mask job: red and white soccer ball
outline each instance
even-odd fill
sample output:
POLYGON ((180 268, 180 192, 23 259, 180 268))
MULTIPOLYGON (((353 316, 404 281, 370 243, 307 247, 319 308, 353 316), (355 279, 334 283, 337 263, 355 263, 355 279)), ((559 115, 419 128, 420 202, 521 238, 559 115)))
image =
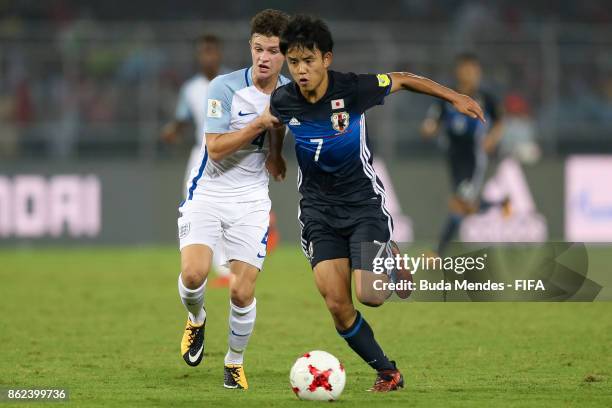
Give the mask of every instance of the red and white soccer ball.
POLYGON ((344 388, 346 380, 346 374, 343 366, 336 357, 329 353, 316 350, 305 354, 297 359, 290 372, 290 382, 293 390, 297 397, 303 400, 324 400, 329 401, 338 399, 344 388))

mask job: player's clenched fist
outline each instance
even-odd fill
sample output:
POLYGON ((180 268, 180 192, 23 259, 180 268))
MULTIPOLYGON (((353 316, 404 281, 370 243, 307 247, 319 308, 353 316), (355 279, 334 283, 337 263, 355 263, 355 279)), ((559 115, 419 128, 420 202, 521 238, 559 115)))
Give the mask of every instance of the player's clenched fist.
POLYGON ((477 118, 483 122, 486 122, 483 111, 479 104, 467 95, 460 94, 456 94, 452 101, 452 103, 456 110, 473 118, 477 118))
POLYGON ((269 129, 281 126, 279 119, 272 115, 269 110, 269 105, 260 116, 256 120, 259 127, 263 130, 269 129))

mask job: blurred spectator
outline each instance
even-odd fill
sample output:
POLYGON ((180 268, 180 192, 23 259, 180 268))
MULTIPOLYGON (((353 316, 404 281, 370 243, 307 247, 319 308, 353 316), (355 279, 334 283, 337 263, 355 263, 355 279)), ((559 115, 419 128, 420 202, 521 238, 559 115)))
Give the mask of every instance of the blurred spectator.
MULTIPOLYGON (((137 0, 122 3, 81 0, 30 1, 0 1, 0 156, 14 155, 21 145, 24 155, 38 151, 60 158, 81 154, 84 143, 93 146, 115 144, 117 148, 135 156, 141 143, 154 142, 154 135, 147 136, 160 120, 171 113, 175 86, 186 78, 190 71, 191 49, 182 45, 202 30, 201 21, 247 19, 258 8, 257 4, 230 0, 217 4, 195 0, 185 0, 185 6, 178 8, 172 3, 137 0)), ((585 2, 561 1, 550 7, 546 2, 463 0, 452 1, 400 0, 395 7, 378 7, 365 0, 353 0, 349 9, 343 2, 312 1, 307 8, 329 18, 338 34, 338 47, 351 50, 343 63, 360 72, 409 66, 444 83, 451 83, 445 75, 454 52, 467 48, 478 49, 496 92, 502 94, 509 90, 519 91, 529 109, 508 118, 507 141, 501 147, 515 155, 516 146, 527 146, 521 138, 536 140, 534 122, 539 123, 546 148, 553 148, 565 139, 579 144, 590 138, 593 146, 600 146, 612 129, 612 60, 608 44, 601 39, 607 28, 593 25, 610 23, 612 16, 608 1, 596 0, 585 2), (361 22, 375 25, 375 36, 366 30, 360 30, 361 22)), ((383 120, 399 124, 389 132, 391 138, 407 133, 416 140, 418 122, 428 101, 417 96, 406 96, 398 105, 397 113, 383 120)), ((243 40, 230 23, 227 29, 227 60, 230 65, 243 64, 236 51, 243 40)), ((278 6, 291 13, 303 10, 298 3, 276 0, 278 6)), ((534 148, 530 157, 539 157, 539 149, 534 148)), ((374 113, 370 125, 376 127, 377 119, 374 113)))
POLYGON ((23 126, 28 124, 33 121, 34 115, 32 101, 31 99, 29 85, 25 79, 23 79, 16 85, 15 96, 14 117, 16 124, 23 126))
POLYGON ((0 90, 0 158, 7 158, 14 157, 18 151, 18 133, 14 121, 14 96, 7 91, 4 86, 0 90))
POLYGON ((608 124, 612 124, 612 74, 604 82, 602 88, 602 99, 601 103, 602 109, 602 116, 601 114, 602 121, 608 124))
POLYGON ((526 100, 520 95, 516 93, 512 93, 507 95, 504 101, 504 106, 506 114, 504 118, 503 137, 502 137, 499 149, 500 154, 504 156, 512 156, 521 162, 527 164, 533 164, 538 161, 541 155, 540 149, 536 142, 536 126, 535 122, 531 116, 529 106, 526 100))

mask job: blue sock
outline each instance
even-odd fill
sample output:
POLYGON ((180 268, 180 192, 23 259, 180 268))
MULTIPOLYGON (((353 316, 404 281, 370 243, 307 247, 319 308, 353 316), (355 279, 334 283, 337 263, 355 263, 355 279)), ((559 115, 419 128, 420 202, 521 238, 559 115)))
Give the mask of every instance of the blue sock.
POLYGON ((372 329, 367 322, 361 315, 358 310, 355 321, 352 326, 345 330, 337 330, 340 336, 344 338, 350 347, 367 363, 374 369, 378 371, 383 370, 395 369, 395 365, 388 359, 375 339, 372 329))
POLYGON ((440 256, 442 256, 446 248, 450 242, 456 234, 458 230, 462 220, 462 216, 458 214, 450 214, 448 219, 442 231, 437 251, 440 256))

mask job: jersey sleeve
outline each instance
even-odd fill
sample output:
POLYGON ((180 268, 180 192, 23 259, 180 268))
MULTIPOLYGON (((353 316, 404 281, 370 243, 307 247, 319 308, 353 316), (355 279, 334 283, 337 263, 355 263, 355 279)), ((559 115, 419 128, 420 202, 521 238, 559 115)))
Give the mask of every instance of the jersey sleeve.
POLYGON ((362 74, 357 76, 357 95, 358 107, 361 113, 374 106, 383 104, 385 96, 389 94, 391 89, 392 83, 391 77, 387 74, 362 74))
POLYGON ((175 120, 180 122, 184 122, 188 121, 192 119, 192 115, 191 111, 189 107, 187 96, 187 86, 186 84, 181 87, 177 104, 175 111, 175 120))
POLYGON ((223 75, 212 80, 209 86, 206 111, 205 133, 226 133, 230 131, 231 108, 233 93, 230 87, 224 80, 223 75))
POLYGON ((283 121, 283 114, 282 116, 279 110, 279 107, 281 103, 283 90, 281 86, 272 93, 270 100, 270 104, 269 106, 271 115, 275 116, 282 124, 286 123, 286 121, 283 121))

